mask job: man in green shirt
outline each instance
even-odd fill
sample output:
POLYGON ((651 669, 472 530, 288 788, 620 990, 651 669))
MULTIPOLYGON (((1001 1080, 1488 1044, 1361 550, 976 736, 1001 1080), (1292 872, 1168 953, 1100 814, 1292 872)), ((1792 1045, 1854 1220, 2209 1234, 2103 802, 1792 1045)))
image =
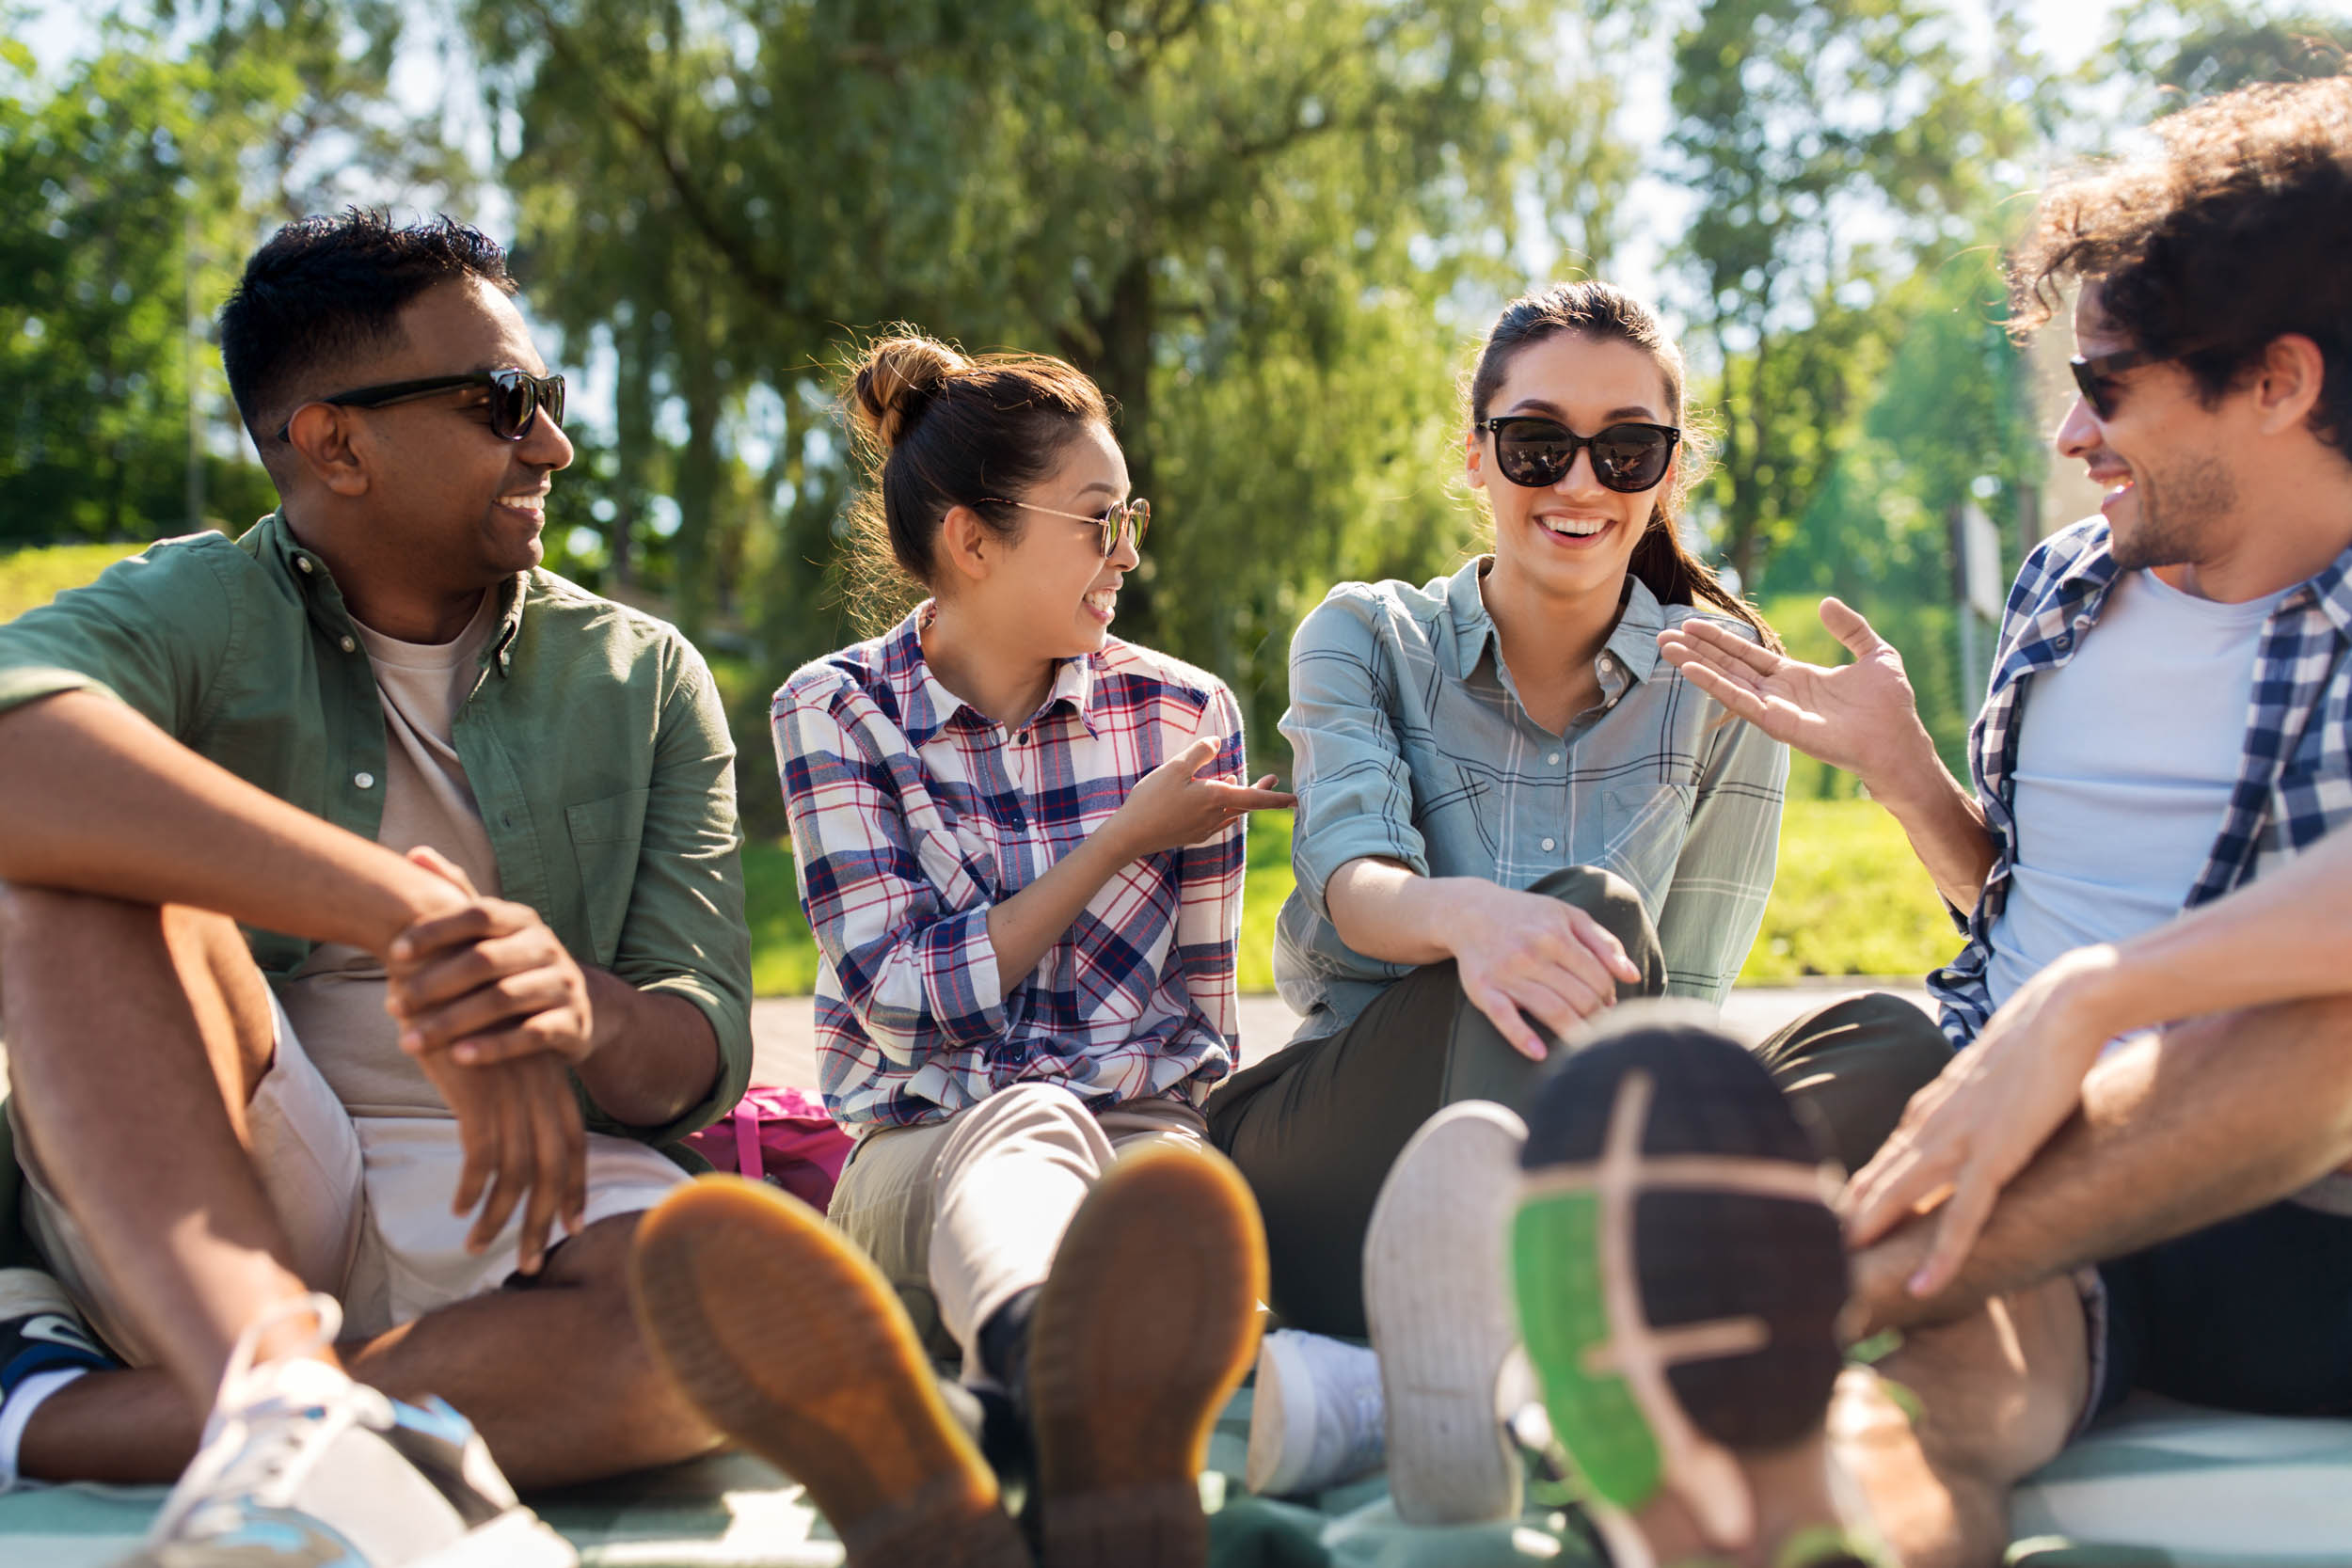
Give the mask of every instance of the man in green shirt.
POLYGON ((657 1148, 716 1118, 739 1098, 750 1075, 749 978, 728 732, 707 668, 676 631, 538 570, 545 495, 574 451, 560 427, 564 390, 532 346, 498 246, 449 220, 405 230, 357 213, 289 225, 255 255, 220 321, 230 385, 283 504, 244 536, 169 540, 0 630, 0 941, 16 1159, 0 1162, 0 1263, 42 1262, 0 1272, 0 1480, 183 1480, 158 1524, 156 1560, 564 1563, 571 1550, 516 1504, 497 1468, 530 1485, 578 1481, 697 1454, 716 1440, 652 1367, 632 1322, 624 1275, 636 1217, 684 1177, 657 1148))

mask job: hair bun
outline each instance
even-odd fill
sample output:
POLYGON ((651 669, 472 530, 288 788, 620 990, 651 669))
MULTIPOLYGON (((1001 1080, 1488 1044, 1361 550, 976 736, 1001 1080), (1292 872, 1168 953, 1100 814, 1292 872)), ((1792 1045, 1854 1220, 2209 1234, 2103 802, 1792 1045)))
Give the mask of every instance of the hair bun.
POLYGON ((917 334, 888 337, 874 344, 858 366, 852 387, 852 407, 883 450, 895 447, 913 420, 946 381, 970 368, 972 361, 953 348, 929 337, 917 334))

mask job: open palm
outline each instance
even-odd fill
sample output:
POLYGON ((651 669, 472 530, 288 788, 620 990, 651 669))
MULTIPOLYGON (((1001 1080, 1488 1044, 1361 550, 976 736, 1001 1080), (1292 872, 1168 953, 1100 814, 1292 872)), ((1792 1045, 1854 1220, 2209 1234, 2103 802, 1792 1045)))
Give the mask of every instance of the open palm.
POLYGON ((1928 741, 1899 652, 1878 636, 1862 615, 1834 596, 1820 605, 1821 624, 1856 657, 1853 663, 1832 668, 1786 657, 1705 618, 1693 618, 1660 635, 1661 651, 1696 687, 1772 737, 1831 766, 1849 770, 1873 787, 1928 741))

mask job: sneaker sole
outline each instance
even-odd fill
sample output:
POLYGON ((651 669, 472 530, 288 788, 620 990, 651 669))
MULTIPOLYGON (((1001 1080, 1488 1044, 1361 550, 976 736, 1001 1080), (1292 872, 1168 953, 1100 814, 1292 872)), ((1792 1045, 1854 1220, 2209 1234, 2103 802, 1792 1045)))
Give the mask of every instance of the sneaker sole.
POLYGON ((1251 1418, 1245 1465, 1244 1486, 1255 1495, 1287 1496, 1296 1487, 1310 1463, 1315 1421, 1315 1401, 1311 1375, 1277 1335, 1263 1337, 1255 1364, 1251 1418), (1295 1451, 1291 1440, 1295 1431, 1300 1438, 1295 1451))
POLYGON ((1555 1435, 1594 1495, 1629 1514, 1670 1487, 1719 1540, 1745 1537, 1754 1506, 1733 1451, 1783 1447, 1820 1430, 1841 1361, 1835 1324, 1848 1287, 1844 1252, 1815 1147, 1758 1062, 1711 1026, 1660 1022, 1605 1031, 1540 1084, 1528 1115, 1530 1133, 1511 1244, 1515 1287, 1528 1352, 1540 1380, 1555 1435))
POLYGON ((631 1259, 630 1286, 638 1321, 660 1366, 711 1424, 799 1481, 842 1540, 850 1564, 939 1563, 953 1568, 1026 1568, 1029 1559, 1018 1528, 999 1506, 997 1481, 940 1396, 929 1360, 894 1291, 863 1255, 807 1206, 757 1183, 732 1177, 707 1177, 675 1193, 643 1218, 631 1259))
POLYGON ((1031 1422, 1037 1442, 1042 1568, 1196 1568, 1206 1561, 1207 1531, 1198 1482, 1215 1419, 1250 1364, 1261 1336, 1257 1306, 1267 1289, 1263 1225, 1248 1186, 1228 1161, 1210 1151, 1150 1147, 1122 1158, 1098 1183, 1065 1232, 1032 1317, 1029 1379, 1031 1422))
POLYGON ((1370 1218, 1364 1252, 1364 1298, 1372 1342, 1380 1355, 1391 1492, 1398 1518, 1414 1525, 1467 1524, 1514 1518, 1520 1513, 1524 1476, 1497 1408, 1498 1385, 1506 1359, 1519 1339, 1506 1278, 1507 1246, 1524 1126, 1502 1105, 1471 1101, 1446 1108, 1413 1135, 1392 1167, 1370 1218))

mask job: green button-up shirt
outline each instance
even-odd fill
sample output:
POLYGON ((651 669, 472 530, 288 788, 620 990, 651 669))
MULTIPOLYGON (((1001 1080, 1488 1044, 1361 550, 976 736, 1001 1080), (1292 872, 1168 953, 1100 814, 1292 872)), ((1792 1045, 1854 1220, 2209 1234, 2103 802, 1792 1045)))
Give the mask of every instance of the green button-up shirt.
MULTIPOLYGON (((501 587, 500 627, 484 651, 475 688, 453 721, 453 739, 496 855, 503 896, 534 908, 579 961, 605 969, 643 990, 682 996, 704 1011, 715 1032, 723 1066, 709 1096, 660 1128, 623 1128, 582 1097, 593 1128, 665 1145, 713 1120, 739 1101, 751 1073, 750 973, 729 732, 707 666, 675 628, 536 569, 501 587)), ((380 831, 386 768, 386 725, 373 668, 327 565, 275 514, 234 541, 215 532, 165 541, 0 628, 0 712, 65 690, 89 690, 118 697, 181 742, 274 796, 372 841, 380 831)), ((256 963, 274 982, 289 978, 315 944, 282 932, 246 931, 256 963)))

